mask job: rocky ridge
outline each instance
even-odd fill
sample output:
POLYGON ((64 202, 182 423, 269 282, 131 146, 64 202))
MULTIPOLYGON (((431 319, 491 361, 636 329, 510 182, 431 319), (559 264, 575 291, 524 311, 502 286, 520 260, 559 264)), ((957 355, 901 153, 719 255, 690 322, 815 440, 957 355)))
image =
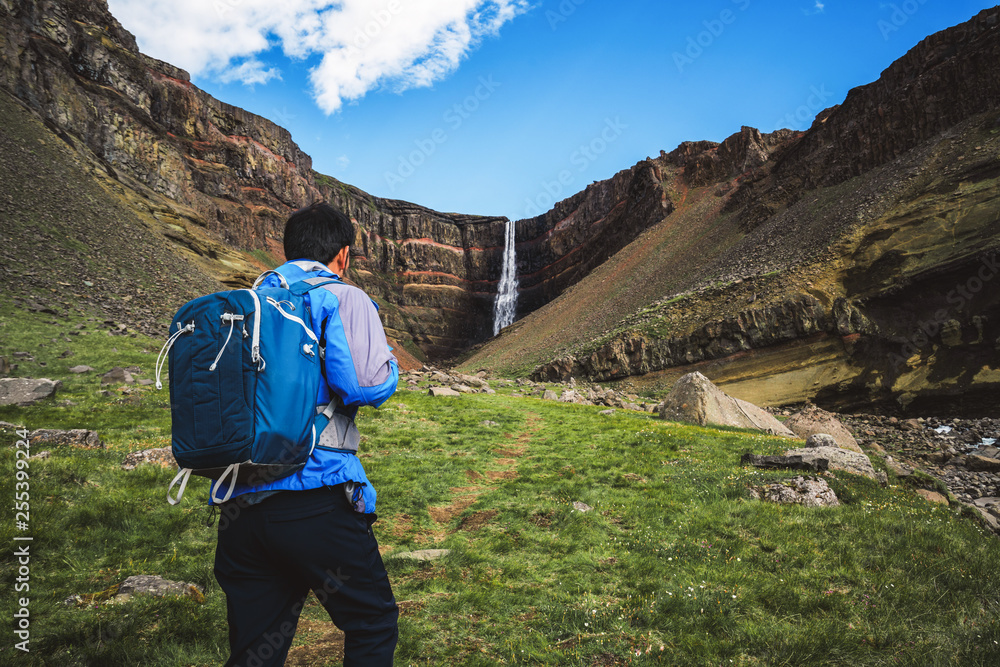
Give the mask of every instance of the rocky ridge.
MULTIPOLYGON (((112 17, 104 0, 82 3, 53 0, 33 0, 18 3, 0 2, 1 87, 16 96, 84 159, 112 193, 145 215, 154 231, 172 243, 176 252, 202 260, 228 285, 245 285, 259 269, 229 250, 235 248, 281 258, 280 234, 289 211, 322 198, 346 210, 358 226, 352 277, 380 302, 390 337, 405 343, 410 351, 432 357, 451 356, 492 333, 492 309, 501 267, 506 218, 435 212, 415 204, 376 197, 313 170, 311 161, 286 130, 266 119, 215 99, 194 86, 185 71, 141 54, 133 36, 112 17)), ((544 304, 663 215, 669 206, 650 166, 636 166, 558 206, 558 213, 520 222, 516 232, 527 282, 525 310, 544 304)))
MULTIPOLYGON (((731 140, 745 146, 747 169, 738 173, 718 168, 707 145, 689 144, 666 156, 680 169, 674 188, 689 188, 678 200, 677 211, 641 239, 676 236, 671 220, 693 206, 702 215, 684 218, 730 247, 695 258, 664 255, 658 270, 678 278, 660 281, 658 295, 639 284, 645 303, 620 298, 619 320, 588 340, 572 332, 589 328, 575 310, 558 300, 524 322, 518 335, 530 345, 536 329, 549 341, 556 336, 548 323, 558 311, 565 319, 562 332, 575 340, 533 370, 535 379, 575 377, 633 381, 647 390, 663 390, 687 370, 701 370, 736 396, 759 404, 776 405, 812 400, 832 410, 862 410, 874 403, 884 410, 922 414, 943 400, 948 410, 970 414, 997 414, 995 354, 1000 338, 997 292, 983 287, 1000 273, 999 196, 1000 121, 995 106, 1000 80, 997 69, 983 64, 995 60, 1000 44, 1000 7, 923 41, 872 84, 853 90, 842 106, 822 112, 810 130, 761 142, 749 128, 731 140)), ((578 293, 594 292, 621 267, 658 260, 637 243, 581 282, 578 293)), ((482 364, 493 351, 488 346, 468 362, 482 364)), ((531 347, 510 351, 510 357, 527 356, 531 347)))

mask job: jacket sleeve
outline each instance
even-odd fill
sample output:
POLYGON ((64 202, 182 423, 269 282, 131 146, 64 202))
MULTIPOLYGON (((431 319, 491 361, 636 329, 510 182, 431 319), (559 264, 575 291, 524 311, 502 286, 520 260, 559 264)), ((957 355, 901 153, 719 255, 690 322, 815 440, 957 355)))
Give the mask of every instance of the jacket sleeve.
POLYGON ((340 395, 346 405, 363 405, 380 406, 395 392, 398 381, 398 363, 391 351, 375 305, 363 291, 353 286, 339 285, 330 290, 337 303, 327 319, 325 332, 326 342, 325 364, 328 385, 340 395))

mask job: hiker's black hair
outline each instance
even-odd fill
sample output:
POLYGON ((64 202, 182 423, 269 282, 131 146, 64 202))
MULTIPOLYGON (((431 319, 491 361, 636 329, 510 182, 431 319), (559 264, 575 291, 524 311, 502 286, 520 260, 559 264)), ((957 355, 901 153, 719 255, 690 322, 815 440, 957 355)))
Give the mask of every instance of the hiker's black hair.
POLYGON ((283 242, 285 256, 288 261, 303 259, 313 260, 326 265, 333 260, 343 247, 350 246, 354 238, 354 230, 350 219, 342 212, 325 202, 318 202, 293 212, 286 223, 283 242))

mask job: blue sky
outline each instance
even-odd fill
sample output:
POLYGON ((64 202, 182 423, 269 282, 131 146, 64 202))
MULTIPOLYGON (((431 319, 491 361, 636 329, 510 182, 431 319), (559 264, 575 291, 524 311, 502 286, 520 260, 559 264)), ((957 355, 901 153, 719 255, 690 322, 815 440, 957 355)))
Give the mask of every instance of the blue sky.
POLYGON ((314 168, 378 196, 407 200, 442 211, 524 218, 546 211, 554 202, 687 140, 721 140, 748 124, 766 132, 783 127, 806 129, 818 111, 843 101, 849 89, 875 80, 886 67, 929 34, 967 20, 993 3, 956 0, 916 0, 859 2, 803 0, 716 0, 701 3, 637 0, 338 0, 109 0, 112 13, 132 32, 144 52, 189 70, 195 84, 221 100, 261 115, 289 129, 298 145, 313 158, 314 168))

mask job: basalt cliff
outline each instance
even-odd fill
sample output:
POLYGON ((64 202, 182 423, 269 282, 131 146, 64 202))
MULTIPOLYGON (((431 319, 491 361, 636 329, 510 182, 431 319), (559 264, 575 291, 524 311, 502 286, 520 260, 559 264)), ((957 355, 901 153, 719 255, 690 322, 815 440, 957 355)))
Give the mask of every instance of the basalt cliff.
MULTIPOLYGON (((281 259, 280 237, 284 220, 292 210, 322 198, 346 209, 358 226, 352 277, 380 303, 389 334, 419 355, 447 358, 492 334, 492 311, 503 257, 505 218, 440 213, 412 203, 378 198, 313 170, 310 157, 297 146, 288 131, 265 119, 215 99, 193 85, 185 71, 141 54, 132 35, 112 17, 104 0, 71 3, 65 0, 0 0, 0 85, 41 118, 53 132, 94 165, 93 174, 173 244, 175 250, 196 260, 225 285, 246 285, 262 267, 240 251, 256 251, 258 257, 281 259)), ((670 205, 652 169, 640 165, 559 205, 557 213, 518 223, 519 250, 528 258, 520 268, 525 274, 525 311, 542 305, 661 218, 670 205)))
POLYGON ((923 40, 872 83, 852 90, 841 104, 821 112, 808 131, 764 135, 748 127, 720 144, 694 141, 645 162, 659 177, 671 206, 670 214, 555 300, 519 322, 471 356, 466 365, 518 368, 540 379, 594 378, 652 391, 664 390, 682 373, 699 369, 731 394, 762 404, 777 405, 811 400, 832 409, 859 409, 878 404, 891 411, 1000 413, 1000 171, 1000 33, 1000 7, 923 40))

